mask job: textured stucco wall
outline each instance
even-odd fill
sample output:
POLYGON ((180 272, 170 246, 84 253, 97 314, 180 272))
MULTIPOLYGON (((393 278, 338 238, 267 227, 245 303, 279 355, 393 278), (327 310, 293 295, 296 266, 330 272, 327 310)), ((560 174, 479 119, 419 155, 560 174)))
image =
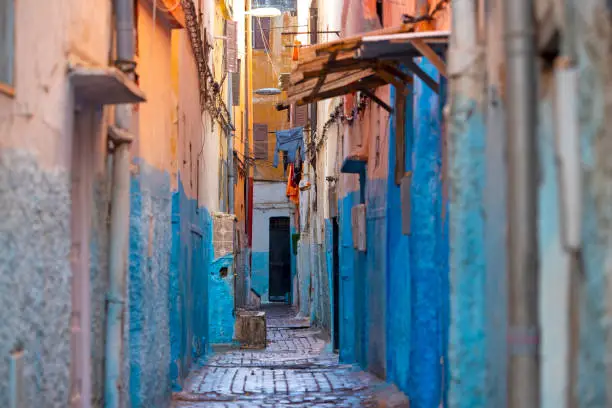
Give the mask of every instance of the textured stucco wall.
MULTIPOLYGON (((388 181, 388 200, 387 235, 388 249, 387 272, 387 313, 386 317, 387 355, 387 379, 397 385, 403 392, 407 393, 409 389, 410 371, 410 354, 411 348, 406 346, 411 340, 411 317, 412 310, 411 287, 411 267, 415 261, 410 257, 410 236, 402 234, 402 205, 399 186, 395 185, 395 181, 392 176, 388 181)), ((413 97, 408 95, 406 103, 405 140, 409 141, 413 140, 413 97)), ((393 174, 396 155, 395 145, 397 136, 395 129, 395 116, 393 116, 390 128, 389 147, 389 174, 393 174)), ((411 171, 411 145, 406 145, 405 171, 411 171)), ((394 102, 397 96, 393 88, 391 101, 394 102)))
POLYGON ((126 329, 129 333, 129 347, 130 375, 129 382, 131 405, 135 407, 162 406, 169 403, 170 393, 169 372, 170 350, 169 315, 168 306, 170 253, 171 245, 171 199, 169 174, 147 164, 142 160, 135 160, 137 172, 132 174, 130 212, 130 240, 128 290, 128 309, 129 317, 126 329))
POLYGON ((172 242, 170 262, 169 308, 170 342, 170 377, 174 391, 180 390, 193 364, 205 356, 209 345, 209 322, 208 300, 209 270, 212 254, 212 218, 206 208, 198 207, 195 199, 188 197, 182 181, 179 177, 179 190, 172 193, 172 242))
POLYGON ((4 360, 0 367, 0 405, 8 406, 9 358, 11 350, 22 343, 24 351, 24 378, 26 406, 64 407, 68 405, 69 392, 71 291, 71 272, 69 259, 70 245, 70 181, 68 172, 63 168, 47 169, 40 167, 37 157, 25 151, 6 149, 0 151, 0 322, 0 354, 4 360))
POLYGON ((209 289, 208 293, 209 301, 209 332, 210 344, 223 344, 232 343, 234 336, 234 275, 233 264, 234 258, 231 254, 223 257, 216 259, 210 264, 209 279, 209 289), (223 270, 226 275, 221 275, 223 270))
MULTIPOLYGON (((435 406, 444 400, 441 385, 444 377, 443 368, 440 362, 445 353, 444 328, 448 323, 444 309, 445 299, 448 295, 444 284, 448 273, 445 267, 445 259, 449 253, 439 249, 444 247, 441 217, 442 212, 441 141, 441 119, 440 98, 420 80, 415 80, 414 89, 414 139, 412 149, 412 168, 413 172, 411 191, 412 209, 410 251, 412 284, 411 289, 412 321, 411 326, 410 387, 409 394, 412 406, 420 408, 435 406)), ((418 65, 434 79, 440 78, 437 71, 429 62, 421 60, 418 65)))
POLYGON ((485 128, 481 102, 466 93, 456 92, 452 97, 451 105, 453 112, 449 125, 449 139, 450 217, 449 223, 450 233, 451 316, 449 344, 450 383, 449 388, 449 405, 455 407, 473 407, 488 406, 486 389, 487 367, 487 355, 485 331, 487 306, 485 302, 486 274, 484 226, 483 211, 484 207, 485 159, 485 128))
POLYGON ((612 75, 610 68, 612 57, 610 18, 610 3, 599 0, 581 1, 581 7, 576 10, 576 37, 579 75, 577 101, 583 170, 583 244, 584 274, 580 297, 580 342, 577 393, 580 407, 610 406, 612 399, 609 387, 612 370, 609 362, 612 351, 610 344, 610 294, 609 290, 612 273, 612 197, 612 166, 610 158, 612 154, 612 102, 610 98, 612 90, 612 75))

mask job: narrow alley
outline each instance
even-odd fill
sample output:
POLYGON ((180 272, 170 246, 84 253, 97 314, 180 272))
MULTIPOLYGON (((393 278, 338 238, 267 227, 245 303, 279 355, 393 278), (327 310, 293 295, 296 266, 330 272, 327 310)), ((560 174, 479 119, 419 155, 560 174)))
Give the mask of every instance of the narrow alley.
POLYGON ((612 408, 612 0, 0 0, 0 408, 271 408, 380 407, 413 408, 612 408))
POLYGON ((194 370, 186 381, 184 391, 174 394, 174 408, 255 407, 373 407, 383 406, 400 408, 409 406, 406 397, 393 386, 351 365, 338 363, 338 354, 333 353, 323 331, 310 327, 308 319, 297 317, 297 311, 289 305, 269 305, 261 308, 266 314, 268 343, 265 350, 232 349, 215 353, 203 367, 194 370))

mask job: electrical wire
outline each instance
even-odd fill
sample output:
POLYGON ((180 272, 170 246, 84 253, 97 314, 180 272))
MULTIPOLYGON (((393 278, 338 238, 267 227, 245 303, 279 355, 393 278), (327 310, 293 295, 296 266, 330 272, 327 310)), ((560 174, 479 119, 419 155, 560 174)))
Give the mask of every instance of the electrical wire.
POLYGON ((264 34, 263 28, 261 24, 260 18, 255 17, 257 18, 257 22, 260 29, 261 35, 264 45, 264 50, 269 61, 273 71, 276 78, 278 78, 279 75, 273 62, 271 57, 271 53, 269 49, 269 47, 268 40, 264 34))

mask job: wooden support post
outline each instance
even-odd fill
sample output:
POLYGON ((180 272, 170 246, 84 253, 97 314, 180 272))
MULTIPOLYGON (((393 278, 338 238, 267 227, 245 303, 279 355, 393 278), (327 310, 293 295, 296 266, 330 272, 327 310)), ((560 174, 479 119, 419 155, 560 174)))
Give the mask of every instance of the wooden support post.
POLYGON ((445 77, 448 77, 446 66, 442 59, 438 55, 427 43, 420 39, 413 39, 411 41, 414 47, 425 57, 438 69, 439 73, 445 77))
POLYGON ((375 93, 366 88, 363 88, 359 90, 369 97, 380 106, 390 113, 393 113, 394 110, 390 106, 375 95, 375 93))
POLYGON ((400 185, 405 172, 405 159, 406 155, 405 136, 405 117, 406 97, 406 93, 397 91, 396 95, 395 104, 396 119, 395 123, 396 127, 395 136, 396 153, 395 158, 395 181, 396 185, 400 185))
POLYGON ((406 58, 401 60, 406 66, 409 70, 419 77, 427 86, 439 95, 440 91, 438 82, 437 82, 432 78, 417 65, 412 58, 406 58))

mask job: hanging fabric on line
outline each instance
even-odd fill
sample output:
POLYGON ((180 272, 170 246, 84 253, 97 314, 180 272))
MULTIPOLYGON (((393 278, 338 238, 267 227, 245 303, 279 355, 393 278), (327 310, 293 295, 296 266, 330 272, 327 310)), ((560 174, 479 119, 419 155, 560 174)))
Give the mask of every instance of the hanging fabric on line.
POLYGON ((294 166, 291 162, 288 167, 289 172, 288 173, 288 177, 286 191, 286 195, 290 201, 299 206, 299 190, 298 185, 294 183, 294 166))
POLYGON ((305 154, 303 132, 304 127, 298 127, 290 129, 276 132, 276 145, 274 154, 273 165, 276 169, 278 165, 279 157, 279 152, 283 151, 287 153, 289 163, 293 163, 295 160, 295 154, 299 146, 301 155, 302 160, 305 160, 305 154))

